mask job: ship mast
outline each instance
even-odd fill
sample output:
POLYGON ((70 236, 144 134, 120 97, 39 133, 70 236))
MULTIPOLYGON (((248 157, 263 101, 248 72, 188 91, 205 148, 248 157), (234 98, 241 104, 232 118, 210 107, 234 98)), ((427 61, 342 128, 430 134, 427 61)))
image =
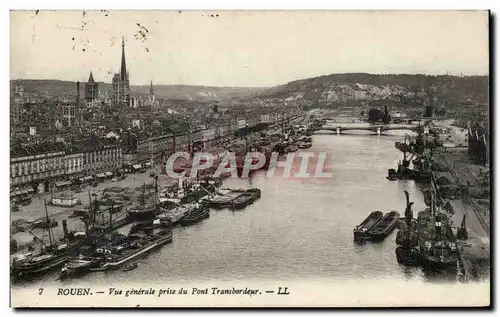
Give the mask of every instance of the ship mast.
POLYGON ((142 190, 143 188, 142 192, 142 196, 140 200, 141 205, 144 206, 145 204, 145 183, 143 183, 142 190))
POLYGON ((155 175, 155 189, 156 197, 156 201, 158 201, 159 197, 158 182, 158 175, 155 175))
POLYGON ((48 228, 47 231, 48 231, 49 241, 49 245, 52 246, 52 239, 51 224, 49 219, 48 212, 47 203, 45 199, 44 198, 45 212, 46 220, 46 224, 48 228))

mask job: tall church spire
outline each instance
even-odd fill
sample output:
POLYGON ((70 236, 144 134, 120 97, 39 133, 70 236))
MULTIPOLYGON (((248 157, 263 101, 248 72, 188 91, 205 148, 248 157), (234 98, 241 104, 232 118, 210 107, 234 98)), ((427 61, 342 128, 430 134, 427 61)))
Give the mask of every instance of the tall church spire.
POLYGON ((125 44, 123 36, 122 38, 122 51, 121 66, 120 77, 121 75, 121 80, 124 80, 127 76, 126 68, 125 55, 125 44))
POLYGON ((153 84, 151 79, 150 84, 149 94, 152 95, 150 96, 154 95, 153 84))

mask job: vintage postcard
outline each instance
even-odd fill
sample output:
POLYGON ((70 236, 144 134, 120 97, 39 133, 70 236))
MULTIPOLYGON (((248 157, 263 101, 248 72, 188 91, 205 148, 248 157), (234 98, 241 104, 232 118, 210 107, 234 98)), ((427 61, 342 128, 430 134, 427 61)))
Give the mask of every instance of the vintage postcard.
POLYGON ((136 11, 104 10, 84 11, 14 10, 10 12, 10 250, 11 307, 490 307, 490 232, 489 11, 136 11))

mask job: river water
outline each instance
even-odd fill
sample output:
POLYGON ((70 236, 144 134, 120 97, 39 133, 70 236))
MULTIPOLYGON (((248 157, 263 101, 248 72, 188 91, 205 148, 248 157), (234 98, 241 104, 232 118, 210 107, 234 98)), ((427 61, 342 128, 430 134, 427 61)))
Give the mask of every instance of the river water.
MULTIPOLYGON (((210 218, 190 227, 174 228, 173 242, 137 261, 138 268, 127 272, 119 271, 92 273, 77 280, 57 281, 58 271, 28 282, 12 284, 12 297, 22 296, 24 288, 91 286, 106 288, 110 285, 135 285, 153 282, 163 284, 201 283, 211 281, 230 282, 275 281, 350 280, 388 280, 405 281, 413 285, 425 283, 430 279, 420 268, 405 268, 397 263, 394 252, 396 231, 380 243, 354 244, 352 228, 363 221, 370 212, 376 210, 387 212, 394 209, 403 214, 405 205, 404 189, 408 191, 414 204, 414 214, 425 207, 422 194, 414 181, 387 181, 387 168, 395 168, 402 155, 394 146, 394 142, 401 140, 405 132, 395 130, 389 135, 374 135, 368 132, 355 132, 351 135, 319 134, 313 136, 313 146, 306 151, 316 153, 326 153, 327 159, 323 171, 331 173, 331 177, 318 179, 313 177, 305 178, 283 176, 279 168, 273 178, 265 172, 258 172, 250 179, 229 179, 225 181, 225 187, 242 188, 253 186, 262 189, 262 198, 242 211, 212 210, 210 218)), ((314 174, 316 160, 312 159, 308 171, 314 174)), ((447 277, 448 282, 454 282, 454 277, 447 277)))
MULTIPOLYGON (((402 154, 394 147, 394 142, 400 140, 403 134, 395 132, 389 136, 366 135, 362 133, 358 135, 321 134, 313 136, 313 147, 307 150, 315 153, 326 152, 327 158, 324 171, 332 173, 332 177, 320 179, 311 178, 281 177, 278 169, 274 177, 270 177, 264 172, 258 172, 250 179, 227 179, 224 185, 230 187, 256 187, 262 189, 262 198, 242 211, 212 210, 210 218, 193 226, 174 229, 174 238, 172 243, 138 261, 138 268, 128 272, 117 271, 90 274, 80 279, 79 283, 98 285, 106 285, 120 281, 127 283, 140 283, 144 281, 166 281, 170 283, 199 282, 211 280, 231 281, 268 280, 297 280, 311 278, 380 278, 423 279, 423 273, 418 269, 407 269, 397 264, 395 257, 395 231, 382 243, 353 244, 353 227, 358 224, 373 210, 389 211, 396 208, 403 215, 405 203, 404 189, 409 191, 411 200, 415 202, 414 212, 424 208, 423 197, 413 181, 400 181, 392 182, 385 179, 387 169, 395 167, 402 154)), ((27 284, 34 287, 71 285, 72 281, 56 281, 58 271, 27 284)), ((13 293, 19 287, 24 284, 13 285, 13 293)), ((316 164, 312 163, 313 171, 316 164)))

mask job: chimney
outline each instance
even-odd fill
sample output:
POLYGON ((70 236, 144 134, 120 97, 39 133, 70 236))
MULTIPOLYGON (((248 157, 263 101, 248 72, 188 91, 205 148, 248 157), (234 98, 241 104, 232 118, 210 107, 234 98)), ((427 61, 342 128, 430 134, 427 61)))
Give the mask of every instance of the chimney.
POLYGON ((78 80, 76 84, 77 85, 76 88, 77 88, 76 99, 76 103, 77 107, 79 105, 80 93, 80 83, 78 80))

